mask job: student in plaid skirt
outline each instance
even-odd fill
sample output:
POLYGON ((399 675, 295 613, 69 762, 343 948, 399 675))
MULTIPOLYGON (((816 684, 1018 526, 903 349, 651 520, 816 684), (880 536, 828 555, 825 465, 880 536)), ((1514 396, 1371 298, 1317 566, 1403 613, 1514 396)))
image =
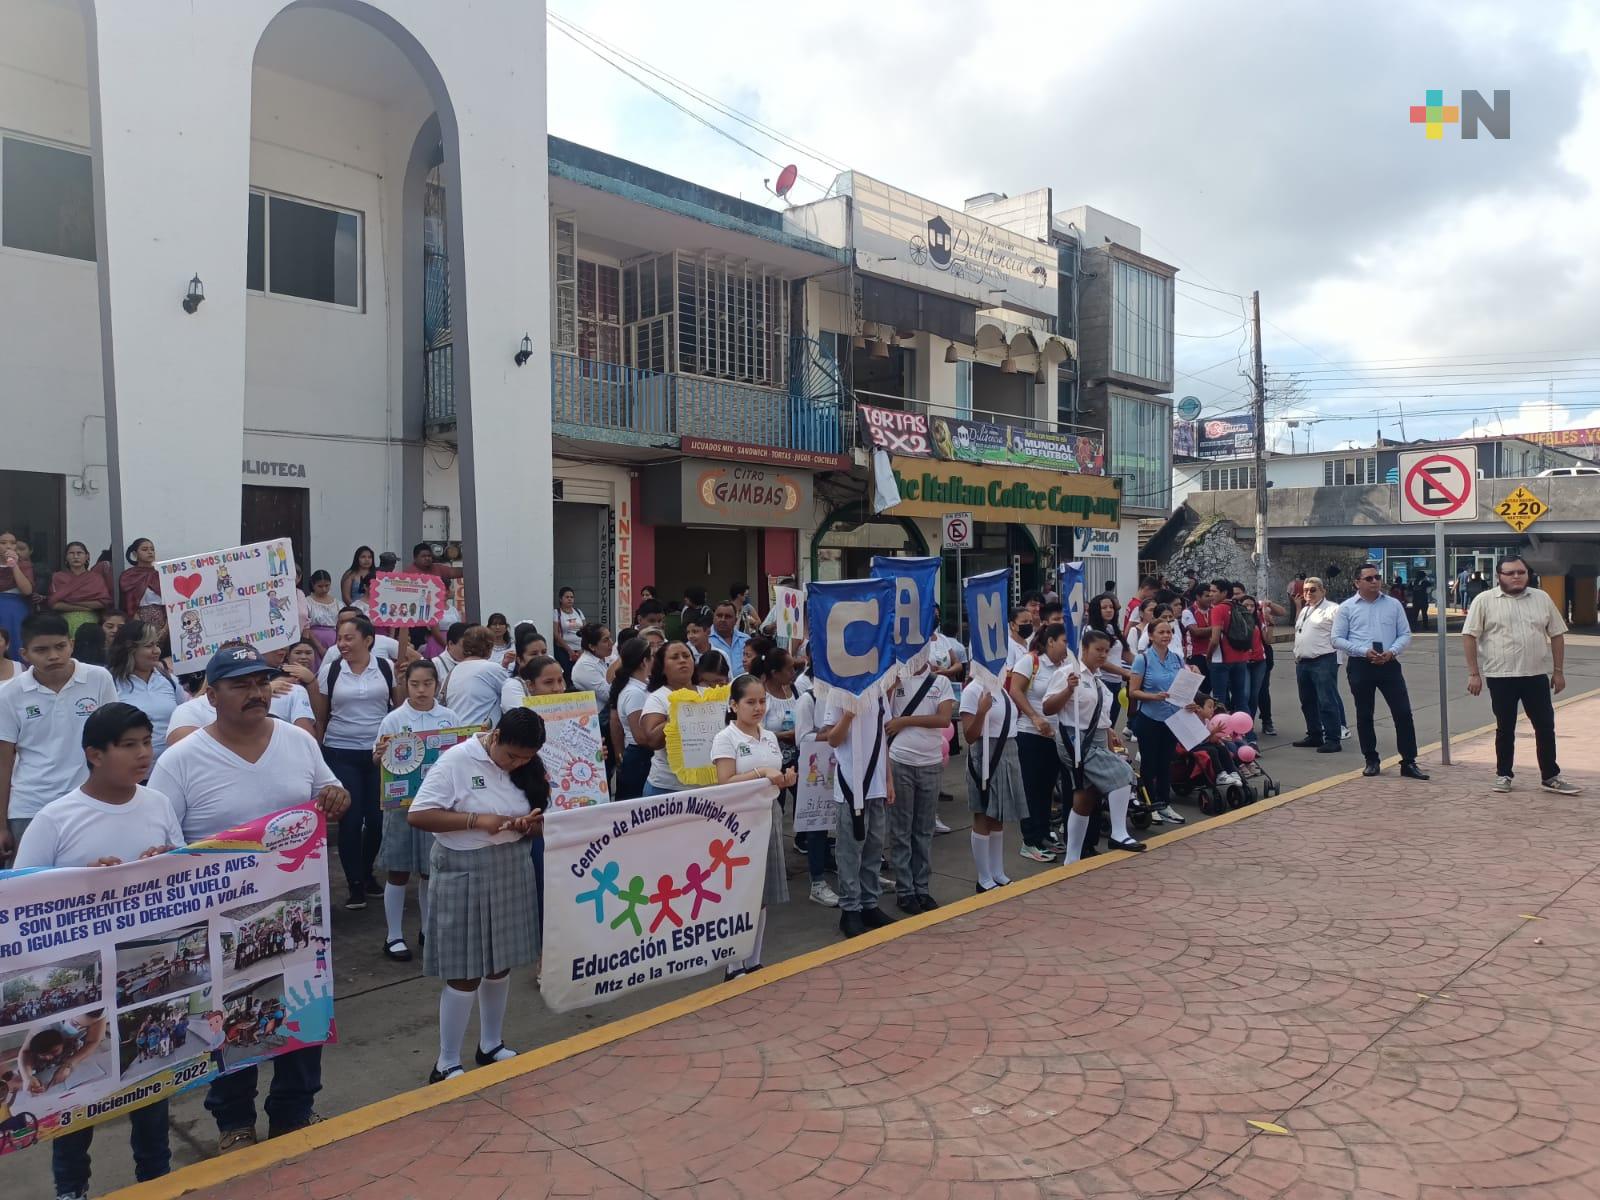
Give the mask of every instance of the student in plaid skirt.
POLYGON ((476 993, 480 1027, 476 1061, 483 1066, 515 1055, 503 1042, 502 1027, 509 996, 509 970, 536 960, 539 948, 539 927, 533 863, 523 839, 541 831, 551 788, 538 752, 545 742, 544 721, 534 710, 519 708, 504 712, 494 730, 463 742, 441 755, 426 778, 406 817, 412 826, 436 835, 431 864, 431 903, 423 949, 423 973, 447 980, 440 997, 440 1052, 428 1081, 437 1082, 462 1074, 461 1049, 476 993))

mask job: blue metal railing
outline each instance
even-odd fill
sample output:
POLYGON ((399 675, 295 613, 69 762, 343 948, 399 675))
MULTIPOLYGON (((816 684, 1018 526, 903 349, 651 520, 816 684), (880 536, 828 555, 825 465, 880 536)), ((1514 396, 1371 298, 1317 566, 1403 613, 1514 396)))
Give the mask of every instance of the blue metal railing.
MULTIPOLYGON (((704 437, 751 445, 835 454, 844 453, 843 407, 835 397, 809 397, 725 380, 649 371, 557 352, 551 356, 551 422, 602 439, 607 432, 625 432, 652 438, 704 437)), ((446 344, 428 351, 425 375, 427 423, 434 428, 455 423, 452 345, 446 344)))

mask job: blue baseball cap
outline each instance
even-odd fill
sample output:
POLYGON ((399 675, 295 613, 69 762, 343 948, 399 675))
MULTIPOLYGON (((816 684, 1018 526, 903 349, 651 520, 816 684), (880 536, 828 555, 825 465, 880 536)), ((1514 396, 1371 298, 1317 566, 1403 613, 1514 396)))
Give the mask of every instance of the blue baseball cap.
POLYGON ((280 674, 279 669, 268 664, 254 646, 242 642, 221 647, 212 657, 206 666, 205 675, 207 685, 214 684, 220 680, 258 673, 280 674))

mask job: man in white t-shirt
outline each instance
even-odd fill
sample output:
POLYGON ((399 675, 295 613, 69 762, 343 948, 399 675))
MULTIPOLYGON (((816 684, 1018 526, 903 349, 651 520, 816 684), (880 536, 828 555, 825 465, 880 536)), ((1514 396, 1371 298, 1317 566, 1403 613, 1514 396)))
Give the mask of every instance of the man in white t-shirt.
MULTIPOLYGON (((286 663, 287 647, 263 653, 264 662, 285 673, 272 681, 271 716, 302 729, 312 736, 316 735, 315 715, 311 699, 313 693, 320 694, 317 676, 305 668, 286 663)), ((167 741, 169 745, 216 721, 216 709, 208 693, 204 689, 200 694, 175 708, 169 720, 167 741)))
POLYGON ((902 676, 890 698, 891 719, 885 724, 896 803, 888 812, 890 852, 898 909, 912 915, 939 907, 930 893, 931 849, 943 768, 945 731, 950 727, 956 704, 949 680, 931 670, 931 663, 916 675, 902 676))
POLYGON ((84 722, 102 705, 117 702, 116 688, 109 673, 102 667, 77 662, 72 656, 72 642, 65 619, 51 612, 32 615, 21 623, 21 644, 31 666, 0 687, 0 858, 14 850, 29 821, 47 805, 78 786, 89 774, 80 746, 84 722))
MULTIPOLYGON (((301 729, 271 718, 271 683, 277 673, 253 647, 233 642, 216 651, 206 668, 207 687, 217 712, 215 721, 164 752, 152 775, 149 787, 169 798, 187 843, 292 806, 314 801, 331 822, 340 818, 351 799, 324 760, 315 739, 301 729)), ((274 1076, 265 1105, 271 1137, 300 1128, 316 1119, 312 1104, 321 1082, 321 1046, 313 1046, 274 1058, 274 1076)), ((249 1067, 221 1077, 211 1085, 205 1104, 217 1122, 221 1153, 255 1143, 257 1068, 249 1067)))
POLYGON ((887 770, 888 757, 884 727, 886 706, 881 698, 860 716, 841 702, 846 694, 834 688, 824 713, 821 735, 835 751, 834 789, 838 816, 835 847, 840 887, 841 932, 848 938, 895 921, 879 907, 880 875, 886 831, 886 810, 893 805, 895 793, 892 774, 887 770), (861 786, 861 813, 856 813, 856 786, 861 786))

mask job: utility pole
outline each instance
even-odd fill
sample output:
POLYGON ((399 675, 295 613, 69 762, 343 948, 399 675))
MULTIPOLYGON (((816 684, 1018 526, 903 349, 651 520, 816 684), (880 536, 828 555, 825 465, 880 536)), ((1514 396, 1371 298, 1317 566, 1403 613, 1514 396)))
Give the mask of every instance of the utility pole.
POLYGON ((1253 291, 1251 298, 1254 334, 1253 383, 1255 498, 1256 595, 1260 604, 1269 600, 1268 527, 1268 483, 1266 473, 1264 372, 1263 367, 1259 291, 1253 291))

